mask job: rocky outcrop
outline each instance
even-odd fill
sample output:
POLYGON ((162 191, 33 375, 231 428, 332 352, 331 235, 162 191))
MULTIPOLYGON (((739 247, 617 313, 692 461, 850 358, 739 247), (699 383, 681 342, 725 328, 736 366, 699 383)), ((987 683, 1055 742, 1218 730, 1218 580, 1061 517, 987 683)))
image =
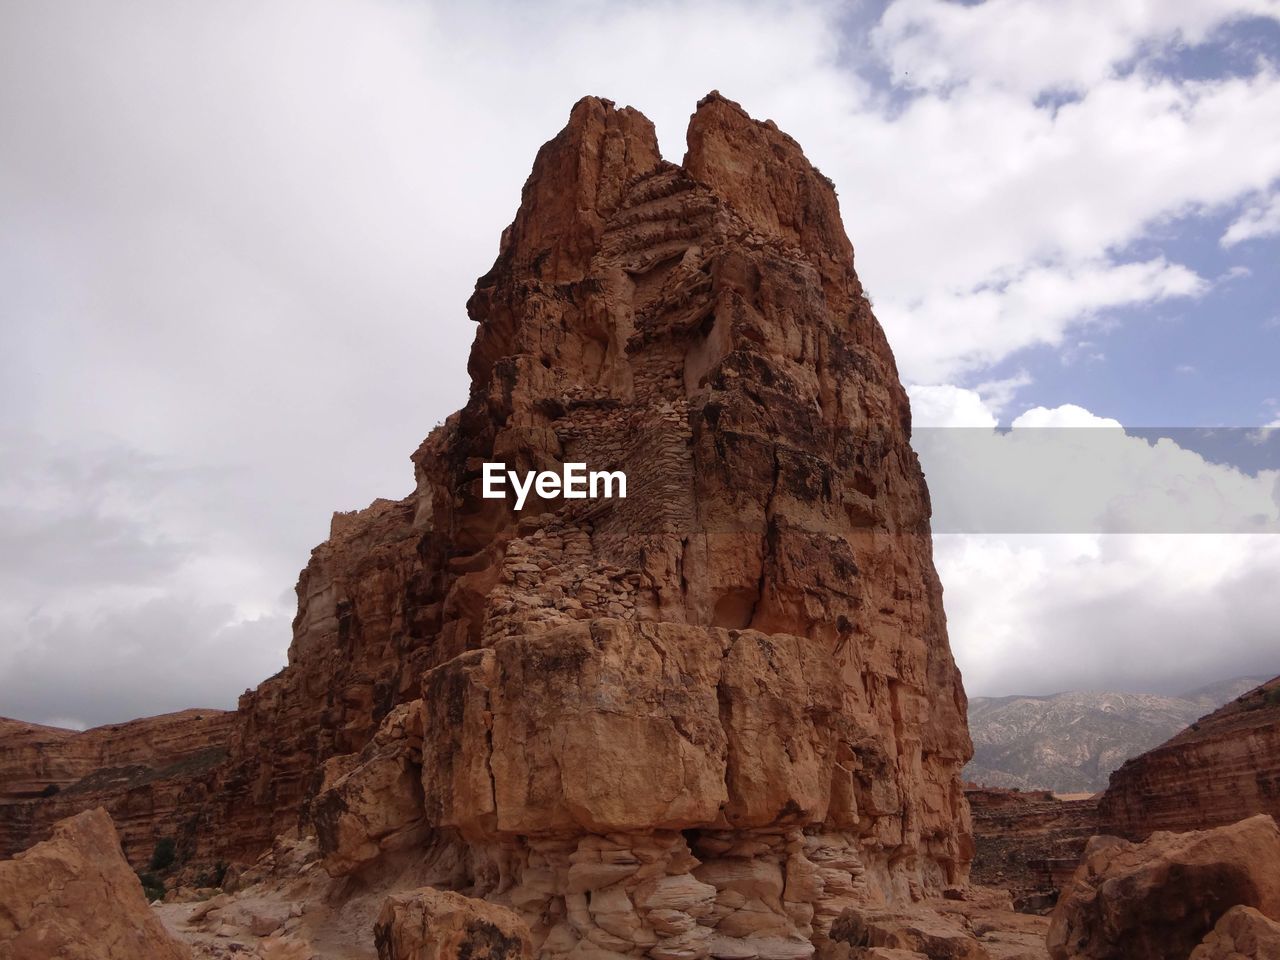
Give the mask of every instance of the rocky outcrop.
POLYGON ((871 899, 900 905, 965 884, 973 847, 958 773, 971 753, 961 681, 951 656, 931 549, 928 490, 909 441, 910 411, 892 356, 855 273, 833 188, 789 137, 714 93, 692 115, 683 165, 662 161, 649 120, 594 97, 577 103, 564 130, 541 149, 495 263, 467 304, 478 329, 469 360, 470 399, 414 453, 415 492, 334 519, 330 540, 316 549, 298 584, 299 609, 286 669, 243 697, 209 801, 197 805, 209 856, 248 863, 282 833, 315 831, 328 873, 366 891, 404 876, 514 909, 541 955, 589 960, 645 954, 657 960, 793 960, 811 955, 842 910, 871 899), (627 474, 626 498, 585 500, 535 496, 523 507, 482 496, 482 465, 495 462, 522 473, 574 463, 627 474))
POLYGON ((1161 960, 1189 955, 1230 908, 1240 905, 1256 908, 1269 917, 1280 919, 1280 831, 1271 816, 1259 815, 1229 826, 1181 834, 1157 832, 1141 845, 1107 835, 1091 839, 1078 870, 1052 913, 1047 943, 1053 960, 1161 960))
POLYGON ((446 885, 517 909, 543 955, 600 950, 665 958, 807 956, 841 910, 870 896, 903 903, 964 881, 971 849, 958 772, 969 752, 960 682, 949 652, 930 552, 927 490, 908 443, 909 411, 887 347, 858 284, 832 189, 789 138, 714 94, 693 115, 683 167, 660 162, 651 126, 637 114, 589 97, 574 108, 568 128, 541 151, 493 270, 480 281, 468 308, 479 327, 471 358, 472 400, 419 450, 412 522, 422 543, 448 545, 434 635, 422 660, 420 698, 391 713, 366 749, 329 760, 312 811, 331 874, 361 871, 412 841, 461 866, 446 885), (480 464, 499 460, 515 471, 555 469, 564 461, 627 473, 626 500, 540 500, 521 511, 479 495, 480 464))
POLYGON ((10 860, 0 861, 0 955, 7 960, 162 960, 190 960, 189 951, 170 936, 148 906, 139 881, 126 862, 109 815, 99 807, 55 824, 50 839, 39 843, 10 860))
POLYGON ((1194 830, 1227 824, 1262 812, 1280 818, 1280 676, 1246 693, 1193 725, 1162 745, 1126 763, 1111 776, 1110 784, 1098 807, 1103 830, 1138 840, 1156 830, 1194 830))
POLYGON ((374 928, 379 960, 528 960, 533 956, 529 931, 517 915, 506 908, 451 892, 424 888, 388 897, 374 928))
POLYGON ((1088 840, 1098 832, 1096 799, 1063 800, 1046 791, 1027 792, 970 786, 965 791, 971 810, 976 851, 970 877, 978 884, 1008 889, 1017 910, 1043 914, 1053 909, 1063 888, 1072 878, 1088 840))
POLYGON ((9 856, 48 836, 55 821, 101 806, 111 814, 127 858, 135 867, 146 864, 161 838, 174 840, 183 859, 212 849, 200 828, 208 821, 203 809, 213 792, 217 768, 225 759, 235 714, 213 710, 190 710, 77 732, 0 718, 0 857, 9 856))
POLYGON ((830 937, 820 953, 821 960, 1006 960, 1049 960, 1045 945, 1046 917, 1010 913, 1007 893, 975 887, 966 892, 966 899, 943 899, 890 909, 868 905, 846 909, 832 927, 830 937))
POLYGON ((1250 907, 1236 906, 1225 913, 1202 943, 1191 954, 1188 960, 1270 960, 1280 956, 1280 924, 1250 907))

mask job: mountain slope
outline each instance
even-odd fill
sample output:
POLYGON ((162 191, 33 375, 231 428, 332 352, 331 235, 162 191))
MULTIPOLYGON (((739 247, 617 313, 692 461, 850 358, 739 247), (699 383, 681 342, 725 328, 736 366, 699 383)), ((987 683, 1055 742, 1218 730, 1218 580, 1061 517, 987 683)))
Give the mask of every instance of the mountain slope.
POLYGON ((976 754, 964 772, 968 780, 990 786, 1053 790, 1060 793, 1096 792, 1106 788, 1109 775, 1126 760, 1160 744, 1202 716, 1262 682, 1263 678, 1245 676, 1215 683, 1175 696, 1106 692, 1068 692, 1045 696, 977 697, 970 700, 968 717, 976 754))
POLYGON ((1236 698, 1157 747, 1125 763, 1115 774, 1099 803, 1099 820, 1105 831, 1140 840, 1156 830, 1197 830, 1228 824, 1260 812, 1280 817, 1280 677, 1276 677, 1236 698))

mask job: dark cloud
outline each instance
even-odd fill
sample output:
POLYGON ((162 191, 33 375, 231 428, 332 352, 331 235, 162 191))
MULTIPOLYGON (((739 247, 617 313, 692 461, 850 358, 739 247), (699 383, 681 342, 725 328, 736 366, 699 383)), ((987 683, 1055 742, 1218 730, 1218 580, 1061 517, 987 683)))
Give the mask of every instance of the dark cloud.
POLYGON ((129 606, 60 616, 34 616, 27 621, 23 645, 10 653, 0 676, 0 714, 37 721, 90 726, 189 707, 234 708, 239 693, 268 676, 281 666, 281 640, 288 637, 290 617, 279 615, 235 622, 232 607, 204 605, 196 597, 166 596, 129 606))

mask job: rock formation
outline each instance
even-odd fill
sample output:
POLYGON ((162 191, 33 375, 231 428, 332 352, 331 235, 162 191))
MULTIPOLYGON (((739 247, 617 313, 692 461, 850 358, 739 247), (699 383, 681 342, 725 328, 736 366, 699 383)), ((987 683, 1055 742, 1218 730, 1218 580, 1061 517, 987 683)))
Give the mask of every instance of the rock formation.
MULTIPOLYGON (((421 658, 421 697, 392 710, 362 753, 329 759, 313 813, 329 870, 345 875, 406 844, 461 844, 466 867, 437 882, 516 907, 544 955, 645 952, 661 960, 700 956, 804 956, 844 907, 870 894, 903 901, 964 881, 970 847, 958 771, 969 753, 959 679, 949 653, 928 537, 928 494, 907 437, 910 413, 883 337, 860 291, 832 189, 789 138, 714 94, 693 115, 683 167, 660 161, 651 125, 639 113, 590 98, 575 105, 568 128, 541 150, 495 264, 468 305, 480 328, 471 355, 472 399, 417 452, 418 490, 405 511, 420 543, 445 551, 432 639, 421 658), (523 512, 479 496, 479 465, 497 459, 518 470, 555 469, 566 460, 627 472, 627 500, 542 502, 523 512)), ((395 508, 347 519, 349 538, 395 508)), ((315 613, 303 597, 303 638, 315 613)))
POLYGON ((1225 913, 1204 941, 1191 954, 1188 960, 1272 960, 1280 955, 1280 923, 1270 919, 1251 907, 1237 906, 1225 913))
POLYGON ((1110 835, 1093 837, 1070 885, 1064 891, 1051 917, 1047 943, 1053 960, 1161 960, 1188 956, 1230 908, 1240 905, 1256 908, 1270 918, 1280 918, 1280 830, 1270 816, 1258 815, 1229 826, 1183 833, 1157 832, 1140 845, 1110 835))
POLYGON ((190 960, 189 951, 170 936, 148 906, 139 881, 126 863, 110 817, 100 807, 57 823, 51 837, 9 860, 0 861, 0 958, 14 960, 190 960))
POLYGON ((1161 746, 1131 760, 1115 772, 1099 804, 1099 817, 1104 831, 1138 839, 1156 830, 1193 830, 1228 824, 1261 812, 1280 818, 1280 676, 1246 693, 1191 726, 1161 746))
POLYGON ((378 919, 375 936, 380 960, 526 960, 533 955, 528 927, 511 911, 499 906, 459 895, 452 892, 424 888, 388 897, 378 919))
POLYGON ((958 773, 971 754, 961 682, 951 657, 931 550, 928 490, 909 441, 910 410, 888 346, 857 278, 833 188, 788 136, 714 93, 697 105, 682 166, 661 160, 652 124, 635 110, 588 97, 574 106, 567 127, 541 149, 495 263, 467 305, 478 330, 469 360, 470 399, 413 454, 417 488, 406 498, 335 516, 330 540, 316 549, 298 584, 299 608, 287 668, 242 698, 210 799, 190 809, 210 843, 198 855, 248 862, 283 832, 316 832, 329 873, 369 889, 410 863, 417 881, 510 907, 526 924, 542 957, 767 960, 809 957, 844 908, 869 901, 902 904, 966 882, 973 842, 958 773), (576 462, 628 476, 625 500, 534 499, 523 509, 481 495, 482 464, 500 461, 521 473, 576 462))
POLYGON ((234 725, 235 714, 215 710, 190 710, 76 732, 0 718, 0 857, 9 856, 48 836, 55 821, 100 806, 110 812, 128 860, 135 866, 145 865, 161 838, 173 839, 184 858, 212 850, 208 837, 201 836, 199 810, 212 794, 217 768, 227 757, 227 740, 234 725))
POLYGON ((971 808, 975 849, 970 878, 977 884, 1008 889, 1017 910, 1043 914, 1053 909, 1064 886, 1071 880, 1088 840, 1098 832, 1096 799, 1062 800, 1045 791, 1027 792, 968 786, 965 792, 971 808))

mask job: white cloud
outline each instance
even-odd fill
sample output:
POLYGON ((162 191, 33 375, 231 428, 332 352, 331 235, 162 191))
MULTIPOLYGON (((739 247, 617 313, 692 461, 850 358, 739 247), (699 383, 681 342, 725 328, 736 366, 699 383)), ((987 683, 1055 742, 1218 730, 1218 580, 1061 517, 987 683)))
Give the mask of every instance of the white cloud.
POLYGON ((945 601, 951 640, 969 695, 1043 694, 1072 689, 1159 691, 1170 693, 1200 685, 1207 678, 1280 673, 1280 645, 1276 644, 1280 600, 1272 586, 1280 555, 1280 537, 1273 535, 1111 535, 1093 534, 1042 536, 952 534, 935 536, 935 558, 946 588, 945 601))
POLYGON ((872 36, 901 83, 932 90, 968 83, 998 86, 1031 98, 1046 91, 1082 91, 1110 78, 1145 47, 1202 43, 1217 26, 1248 16, 1280 17, 1280 6, 1269 0, 1217 0, 1212 4, 1191 0, 988 0, 979 4, 962 4, 938 0, 899 0, 889 6, 872 36))
POLYGON ((1017 392, 1033 383, 1033 379, 1024 369, 1011 377, 980 382, 975 388, 985 403, 994 413, 1001 413, 1012 401, 1017 392))
POLYGON ((968 389, 948 384, 933 385, 909 385, 908 390, 912 408, 912 421, 915 428, 995 427, 998 422, 996 415, 977 390, 968 389))
POLYGON ((1098 416, 1084 408, 1074 404, 1065 404, 1054 408, 1039 406, 1029 409, 1014 420, 1011 426, 1015 428, 1041 429, 1048 428, 1097 428, 1122 429, 1120 422, 1112 418, 1098 416))
POLYGON ((1250 206, 1235 220, 1230 224, 1220 239, 1220 244, 1227 249, 1245 241, 1280 234, 1280 192, 1264 200, 1250 206))
MULTIPOLYGON (((1178 443, 1196 439, 1178 434, 1151 439, 1127 433, 1116 419, 1101 417, 1076 404, 1031 408, 1013 420, 1010 430, 997 432, 971 411, 977 395, 954 388, 932 387, 923 392, 927 420, 912 436, 930 485, 935 531, 987 533, 1280 533, 1280 471, 1266 464, 1250 474, 1228 463, 1214 462, 1178 443), (931 429, 973 426, 978 429, 931 429)), ((1220 436, 1220 450, 1231 451, 1226 441, 1236 440, 1235 457, 1251 452, 1248 430, 1220 436)), ((919 388, 912 388, 914 406, 919 388)))
MULTIPOLYGON (((1196 42, 1241 12, 1274 10, 1274 4, 1111 3, 1080 7, 1000 0, 977 7, 897 0, 874 41, 841 35, 841 6, 756 0, 630 5, 467 5, 283 0, 195 5, 143 0, 130 6, 6 4, 0 18, 0 376, 0 430, 57 439, 61 452, 23 440, 33 477, 50 478, 78 454, 103 447, 127 452, 92 475, 18 486, 2 522, 8 557, 32 556, 21 587, 0 591, 0 627, 49 668, 27 680, 51 685, 58 664, 86 689, 99 665, 84 642, 185 632, 128 646, 142 658, 212 643, 227 661, 271 672, 289 633, 279 603, 312 545, 324 537, 330 511, 405 493, 413 483, 406 457, 429 427, 466 399, 465 356, 473 331, 462 309, 475 277, 488 270, 537 146, 561 128, 571 102, 589 92, 636 105, 655 121, 667 156, 680 159, 684 126, 697 98, 715 86, 794 135, 837 185, 859 263, 907 379, 935 386, 912 389, 918 422, 992 423, 1024 383, 990 379, 989 366, 1038 343, 1071 350, 1110 310, 1204 294, 1207 281, 1164 256, 1126 251, 1155 224, 1262 195, 1280 174, 1280 81, 1272 64, 1245 76, 1186 82, 1160 76, 1152 64, 1175 42, 1196 42), (849 68, 877 54, 917 93, 904 101, 849 68), (80 531, 87 545, 60 586, 56 547, 80 531), (1001 8, 1022 39, 1013 45, 979 27, 1001 8), (1078 89, 1070 103, 1037 102, 1038 90, 1078 89)), ((141 698, 112 719, 157 707, 142 689, 122 683, 120 696, 141 698)), ((40 715, 80 716, 65 698, 40 715)))
POLYGON ((0 713, 57 725, 82 727, 185 706, 232 707, 240 692, 272 674, 284 661, 293 610, 287 587, 305 556, 286 555, 275 542, 246 537, 254 520, 249 510, 225 523, 226 509, 211 509, 206 498, 225 489, 214 476, 179 470, 126 447, 64 449, 37 439, 4 437, 0 443, 0 566, 5 588, 0 595, 0 713))
POLYGON ((1038 344, 1061 345, 1068 332, 1097 319, 1100 312, 1113 308, 1156 303, 1173 298, 1200 295, 1208 287, 1205 281, 1189 269, 1159 259, 1142 262, 1117 264, 1095 261, 1072 266, 1030 266, 1010 281, 966 290, 938 291, 910 301, 880 301, 879 312, 887 327, 897 334, 899 360, 912 377, 928 382, 986 368, 1021 349, 1038 344))

